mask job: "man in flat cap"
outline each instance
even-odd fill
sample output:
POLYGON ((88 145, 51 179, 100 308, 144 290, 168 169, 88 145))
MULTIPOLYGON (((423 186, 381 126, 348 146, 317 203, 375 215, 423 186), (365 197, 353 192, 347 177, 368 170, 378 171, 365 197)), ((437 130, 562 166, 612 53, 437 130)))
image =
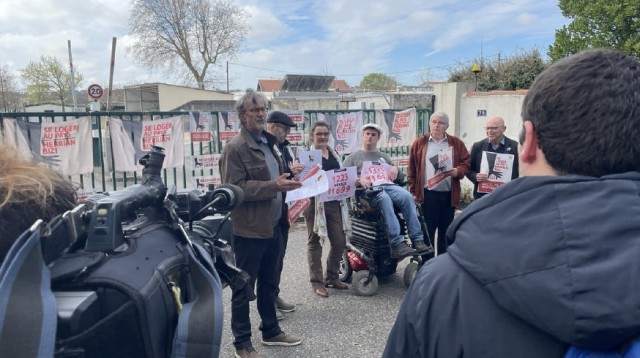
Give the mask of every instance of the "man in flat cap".
MULTIPOLYGON (((288 115, 280 111, 274 111, 269 114, 267 120, 268 124, 267 129, 269 133, 276 137, 277 146, 284 164, 284 169, 285 173, 290 173, 291 179, 300 174, 304 167, 302 163, 294 163, 294 156, 290 146, 290 142, 286 139, 291 129, 296 126, 288 115)), ((277 226, 280 231, 282 240, 281 247, 281 257, 278 264, 278 285, 276 291, 276 298, 275 303, 277 308, 276 312, 279 320, 284 318, 281 312, 293 312, 295 309, 295 305, 285 301, 279 296, 280 290, 279 285, 283 267, 284 258, 288 241, 288 234, 290 226, 287 213, 288 206, 283 204, 283 212, 277 226)))
POLYGON ((356 166, 359 177, 356 183, 365 187, 377 187, 381 189, 380 193, 371 199, 372 204, 381 211, 385 219, 392 256, 399 260, 420 252, 428 251, 428 247, 425 243, 421 225, 416 212, 416 206, 412 196, 408 191, 393 182, 397 179, 402 179, 404 176, 393 163, 390 157, 376 148, 383 129, 375 123, 369 123, 362 126, 363 148, 347 156, 343 162, 343 167, 356 166), (404 240, 399 223, 394 211, 394 207, 400 209, 407 224, 407 230, 413 245, 413 250, 404 240), (387 178, 377 179, 371 177, 370 173, 362 173, 364 163, 369 166, 380 166, 386 170, 387 178))

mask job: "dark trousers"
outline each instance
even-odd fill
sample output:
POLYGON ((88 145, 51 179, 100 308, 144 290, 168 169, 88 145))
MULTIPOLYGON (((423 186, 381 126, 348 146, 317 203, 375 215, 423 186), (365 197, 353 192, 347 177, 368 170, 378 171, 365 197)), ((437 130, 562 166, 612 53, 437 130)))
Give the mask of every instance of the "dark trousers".
POLYGON ((323 279, 322 256, 322 252, 323 248, 320 242, 320 237, 313 232, 314 221, 315 217, 315 204, 312 199, 310 206, 305 209, 304 216, 308 234, 307 254, 308 258, 310 277, 310 281, 313 288, 323 287, 325 283, 332 284, 339 280, 339 269, 340 263, 346 244, 346 238, 344 232, 340 204, 340 202, 336 201, 324 202, 327 227, 328 240, 331 246, 326 259, 326 275, 323 279))
POLYGON ((281 247, 280 258, 277 268, 278 272, 276 292, 275 296, 278 297, 280 292, 280 287, 281 275, 283 270, 284 264, 284 257, 286 253, 286 250, 288 242, 289 231, 290 225, 286 222, 281 221, 283 220, 279 221, 274 230, 276 229, 279 230, 279 236, 281 240, 280 247, 281 247))
POLYGON ((427 229, 430 238, 435 239, 436 228, 438 232, 437 245, 437 250, 438 254, 446 253, 446 247, 454 242, 447 242, 446 235, 447 229, 453 220, 454 219, 455 209, 451 204, 451 191, 444 192, 427 190, 425 188, 424 193, 424 201, 422 204, 422 208, 427 229))
MULTIPOLYGON (((251 278, 250 284, 257 297, 257 308, 262 321, 259 328, 262 332, 263 338, 272 338, 282 332, 278 324, 274 303, 279 274, 277 267, 280 258, 281 248, 278 230, 274 230, 274 237, 270 239, 247 238, 234 235, 234 243, 236 262, 237 267, 247 272, 251 278)), ((242 349, 252 346, 251 339, 251 329, 249 301, 244 295, 233 291, 231 310, 231 326, 234 337, 234 345, 236 349, 242 349)))

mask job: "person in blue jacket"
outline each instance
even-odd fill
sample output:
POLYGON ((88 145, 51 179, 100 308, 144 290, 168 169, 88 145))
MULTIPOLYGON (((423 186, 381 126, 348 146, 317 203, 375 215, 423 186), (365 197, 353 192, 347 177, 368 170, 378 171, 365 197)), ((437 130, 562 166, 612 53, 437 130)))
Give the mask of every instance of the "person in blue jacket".
POLYGON ((567 57, 552 65, 537 77, 525 97, 522 110, 523 126, 520 137, 520 177, 498 188, 491 194, 473 203, 454 220, 446 233, 454 243, 447 252, 424 264, 407 293, 387 341, 383 357, 563 357, 570 346, 593 350, 618 350, 640 335, 640 132, 640 63, 624 53, 606 50, 590 50, 567 57))

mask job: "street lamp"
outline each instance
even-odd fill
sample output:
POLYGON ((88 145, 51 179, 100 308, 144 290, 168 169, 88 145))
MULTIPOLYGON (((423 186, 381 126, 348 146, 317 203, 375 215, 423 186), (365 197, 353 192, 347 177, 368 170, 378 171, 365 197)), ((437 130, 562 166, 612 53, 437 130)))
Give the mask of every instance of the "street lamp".
POLYGON ((478 85, 478 75, 481 71, 481 70, 480 66, 476 63, 474 63, 471 70, 474 73, 475 77, 475 90, 477 93, 478 85))

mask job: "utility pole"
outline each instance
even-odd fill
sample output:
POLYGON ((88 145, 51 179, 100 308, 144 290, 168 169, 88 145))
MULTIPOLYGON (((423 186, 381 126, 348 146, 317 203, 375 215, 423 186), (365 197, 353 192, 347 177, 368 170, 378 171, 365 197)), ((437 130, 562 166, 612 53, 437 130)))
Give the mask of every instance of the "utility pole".
POLYGON ((226 61, 226 85, 227 93, 229 93, 229 63, 230 62, 226 61))
MULTIPOLYGON (((68 48, 69 60, 71 79, 71 88, 73 103, 73 109, 75 113, 77 110, 77 104, 75 90, 75 78, 73 64, 72 60, 71 43, 69 39, 68 42, 68 48)), ((64 99, 63 101, 63 109, 64 107, 64 99)))
POLYGON ((0 90, 2 90, 3 109, 3 112, 7 112, 7 107, 5 93, 6 91, 4 83, 4 74, 0 73, 0 90))
POLYGON ((108 92, 107 105, 106 110, 109 111, 111 110, 112 92, 113 79, 115 63, 115 55, 117 38, 113 36, 112 41, 112 49, 110 65, 109 83, 108 92))

